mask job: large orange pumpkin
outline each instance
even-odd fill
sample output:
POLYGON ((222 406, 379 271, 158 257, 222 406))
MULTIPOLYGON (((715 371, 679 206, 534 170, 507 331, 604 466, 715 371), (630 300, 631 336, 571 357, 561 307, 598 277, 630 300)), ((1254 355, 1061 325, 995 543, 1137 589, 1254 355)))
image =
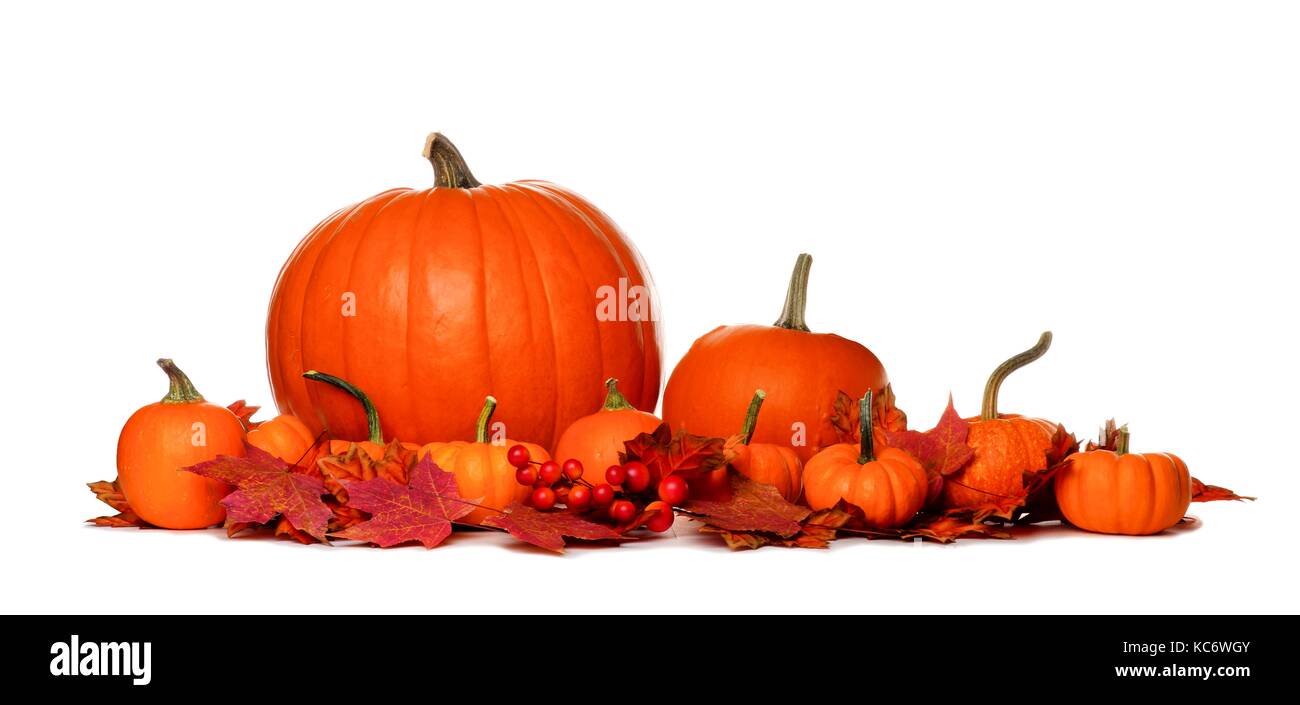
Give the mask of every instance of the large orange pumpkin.
POLYGON ((566 429, 555 448, 555 457, 563 462, 573 458, 581 462, 587 477, 600 478, 609 466, 619 464, 619 453, 625 450, 625 442, 634 438, 640 434, 653 432, 662 422, 651 413, 641 411, 632 406, 618 388, 618 379, 612 378, 606 380, 606 398, 600 410, 579 419, 566 429))
POLYGON ((1024 473, 1046 470, 1057 425, 1047 420, 999 413, 997 403, 1000 387, 1010 374, 1041 357, 1050 347, 1052 336, 1051 331, 1043 333, 1035 346, 1007 360, 996 368, 987 382, 983 398, 981 416, 972 419, 966 444, 974 449, 974 456, 967 466, 945 479, 940 500, 945 508, 973 507, 1023 499, 1026 493, 1024 473))
POLYGON ((655 409, 661 379, 658 304, 648 270, 630 242, 605 214, 572 192, 539 180, 487 186, 476 181, 455 146, 436 133, 427 140, 425 155, 433 165, 435 184, 430 190, 390 190, 339 211, 320 224, 302 241, 282 269, 270 303, 267 328, 268 373, 279 409, 303 419, 314 434, 326 427, 335 438, 363 437, 366 421, 351 401, 305 383, 300 375, 310 369, 328 369, 368 391, 393 437, 422 442, 473 435, 473 420, 485 396, 492 394, 502 401, 503 418, 513 438, 551 447, 568 424, 601 405, 601 381, 618 376, 624 393, 637 408, 655 409))
POLYGON ((883 365, 872 352, 860 344, 834 334, 812 333, 805 322, 806 293, 812 257, 802 253, 798 258, 789 284, 784 311, 773 326, 751 325, 720 326, 697 340, 671 374, 665 391, 663 417, 676 430, 684 429, 695 434, 718 437, 730 435, 735 427, 734 410, 745 407, 755 389, 765 389, 770 399, 764 412, 764 426, 755 433, 755 442, 791 446, 804 462, 822 448, 839 440, 830 422, 838 391, 857 399, 868 390, 881 391, 888 381, 883 365), (794 441, 802 429, 802 445, 794 441))
POLYGON ((1185 514, 1191 501, 1191 480, 1187 466, 1179 457, 1170 453, 1129 454, 1129 433, 1126 426, 1120 430, 1116 450, 1100 449, 1074 454, 1055 477, 1055 495, 1062 514, 1072 524, 1089 531, 1114 534, 1143 535, 1158 533, 1177 524, 1185 514))
POLYGON ((206 402, 185 374, 168 358, 157 362, 169 377, 169 392, 161 401, 144 406, 134 413, 123 427, 118 441, 117 464, 121 488, 127 502, 138 516, 154 526, 171 529, 198 529, 220 523, 226 515, 220 501, 233 489, 224 483, 181 470, 220 455, 244 456, 244 428, 236 415, 224 407, 206 402))

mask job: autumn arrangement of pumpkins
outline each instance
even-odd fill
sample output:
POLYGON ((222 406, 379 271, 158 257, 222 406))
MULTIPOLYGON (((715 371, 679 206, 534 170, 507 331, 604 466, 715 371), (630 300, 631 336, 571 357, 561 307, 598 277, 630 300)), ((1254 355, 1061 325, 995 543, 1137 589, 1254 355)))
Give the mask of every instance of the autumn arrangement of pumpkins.
POLYGON ((698 338, 672 371, 664 391, 662 419, 654 415, 663 376, 662 335, 653 282, 639 252, 608 216, 574 193, 541 180, 481 185, 450 140, 433 133, 424 146, 435 176, 432 189, 392 189, 337 211, 310 232, 285 263, 271 297, 266 334, 267 366, 279 417, 252 423, 245 407, 209 404, 172 360, 158 360, 170 383, 166 396, 131 415, 120 435, 117 463, 121 497, 141 523, 168 529, 199 529, 222 523, 229 485, 181 469, 215 458, 261 451, 320 479, 330 494, 333 522, 346 527, 366 518, 346 505, 347 483, 382 478, 404 485, 414 463, 427 458, 453 476, 461 497, 474 498, 474 509, 458 520, 473 526, 529 500, 529 488, 519 482, 520 455, 534 465, 551 461, 598 472, 627 460, 626 443, 660 430, 726 440, 726 463, 673 484, 695 501, 725 502, 737 477, 772 487, 781 500, 819 512, 840 512, 866 532, 906 528, 921 512, 974 514, 976 519, 1011 520, 1045 506, 1070 525, 1093 532, 1138 535, 1158 533, 1180 523, 1200 486, 1173 453, 1130 453, 1126 427, 1082 451, 1056 422, 999 411, 998 392, 1011 373, 1043 356, 1052 342, 1050 333, 991 373, 978 417, 944 416, 947 425, 925 434, 907 430, 883 364, 866 346, 833 333, 812 331, 804 318, 812 257, 798 255, 780 315, 773 325, 723 325, 698 338))

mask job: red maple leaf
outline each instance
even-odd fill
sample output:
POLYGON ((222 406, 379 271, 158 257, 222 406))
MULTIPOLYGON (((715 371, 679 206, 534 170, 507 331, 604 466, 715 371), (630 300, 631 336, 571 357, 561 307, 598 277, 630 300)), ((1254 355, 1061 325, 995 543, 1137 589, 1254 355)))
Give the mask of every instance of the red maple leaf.
POLYGON ((285 462, 253 446, 246 446, 246 455, 242 457, 224 456, 182 469, 235 486, 236 490, 225 497, 221 503, 227 510, 227 526, 242 523, 265 524, 278 515, 283 515, 293 527, 323 542, 327 542, 326 533, 332 513, 320 498, 327 490, 320 479, 296 472, 285 462))
POLYGON ((1255 500, 1255 497, 1239 495, 1229 489, 1204 483, 1193 476, 1191 480, 1192 494, 1191 501, 1195 502, 1255 500))
POLYGON ((118 480, 87 483, 87 485, 99 500, 107 504, 119 513, 111 516, 104 516, 88 519, 87 522, 99 526, 115 528, 145 528, 151 526, 135 514, 125 499, 118 480))
POLYGON ((719 535, 731 550, 750 550, 768 546, 823 549, 829 547, 830 542, 838 538, 838 531, 852 520, 852 515, 837 508, 815 511, 802 522, 800 531, 787 539, 771 533, 734 531, 706 525, 700 528, 701 533, 707 533, 719 535))
POLYGON ((567 511, 540 511, 518 503, 513 503, 503 510, 502 514, 489 517, 482 522, 486 525, 504 529, 516 538, 544 549, 562 553, 565 547, 564 536, 588 541, 607 540, 625 540, 629 538, 613 528, 587 520, 567 511))
POLYGON ((427 550, 436 547, 450 535, 454 521, 463 517, 474 509, 474 503, 465 500, 459 495, 454 475, 442 469, 427 455, 411 470, 406 485, 382 477, 368 480, 347 482, 348 505, 372 514, 369 520, 349 527, 332 536, 374 543, 382 548, 418 540, 427 550))
POLYGON ((708 526, 734 532, 761 532, 773 534, 782 538, 789 538, 799 533, 802 527, 801 522, 811 514, 811 509, 790 503, 771 485, 752 481, 735 472, 730 475, 731 497, 724 501, 691 500, 687 502, 686 511, 699 517, 708 526))
POLYGON ((625 451, 619 454, 621 461, 626 462, 634 460, 644 463, 651 471, 651 477, 662 478, 675 473, 689 480, 724 466, 727 459, 725 439, 700 436, 687 433, 683 431, 673 435, 668 424, 663 423, 650 433, 643 433, 625 442, 625 451))
POLYGON ((941 476, 951 475, 969 463, 974 456, 974 449, 966 443, 971 425, 956 412, 951 394, 947 408, 933 429, 923 432, 909 430, 899 431, 885 431, 888 444, 906 451, 920 462, 927 472, 941 476))

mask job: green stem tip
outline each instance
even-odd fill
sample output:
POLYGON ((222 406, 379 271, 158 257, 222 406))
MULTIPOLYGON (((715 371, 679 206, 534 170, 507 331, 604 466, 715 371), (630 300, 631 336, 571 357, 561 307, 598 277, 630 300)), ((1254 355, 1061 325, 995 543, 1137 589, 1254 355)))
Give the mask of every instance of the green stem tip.
POLYGON ((493 415, 498 403, 494 397, 489 395, 486 398, 476 423, 475 440, 478 443, 484 443, 488 442, 488 429, 493 415))
POLYGON ((606 395, 601 409, 607 411, 630 410, 635 409, 626 398, 618 389, 618 378, 610 377, 605 381, 606 395))
POLYGON ((156 361, 169 378, 169 391, 161 401, 166 404, 192 403, 203 402, 204 398, 196 389, 188 377, 171 359, 163 358, 156 361))
POLYGON ((998 418, 997 401, 1001 385, 1010 374, 1042 357, 1050 347, 1053 337, 1050 331, 1042 333, 1037 343, 1029 349, 1010 358, 997 367, 993 372, 987 382, 982 402, 981 420, 992 420, 998 418))
POLYGON ((1127 423, 1118 429, 1116 441, 1116 446, 1115 450, 1116 454, 1121 456, 1129 453, 1130 445, 1130 434, 1127 423))
POLYGON ((384 443, 380 421, 378 413, 370 399, 362 390, 348 382, 335 376, 312 370, 304 373, 302 377, 314 381, 323 382, 342 390, 358 400, 362 406, 367 418, 369 441, 380 445, 384 443))
POLYGON ((805 320, 807 297, 807 290, 812 259, 811 254, 803 253, 798 256, 789 282, 785 303, 779 319, 773 325, 777 327, 806 332, 810 331, 805 320))
POLYGON ((758 389, 754 394, 748 407, 741 432, 742 440, 742 444, 749 445, 756 427, 758 415, 765 400, 766 394, 764 390, 758 389))
POLYGON ((860 454, 858 460, 859 465, 874 461, 873 402, 873 391, 869 388, 860 401, 859 408, 860 454))

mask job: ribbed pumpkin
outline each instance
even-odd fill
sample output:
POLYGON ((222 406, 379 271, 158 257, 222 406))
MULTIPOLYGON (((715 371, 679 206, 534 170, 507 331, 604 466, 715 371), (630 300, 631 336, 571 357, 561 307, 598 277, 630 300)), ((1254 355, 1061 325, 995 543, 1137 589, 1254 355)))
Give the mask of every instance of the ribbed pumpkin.
POLYGON ((600 410, 576 420, 564 432, 555 448, 555 457, 563 461, 574 459, 581 461, 587 477, 595 478, 602 477, 606 468, 619 463, 619 453, 625 449, 624 443, 640 434, 653 432, 662 422, 651 413, 641 411, 632 406, 618 388, 618 379, 612 378, 606 380, 606 398, 600 410))
POLYGON ((867 390, 881 391, 888 381, 883 365, 872 352, 860 344, 837 335, 811 332, 805 321, 807 286, 812 257, 804 253, 798 257, 788 288, 784 310, 774 326, 748 325, 720 326, 697 340, 673 371, 665 391, 663 417, 676 430, 717 437, 730 435, 735 427, 734 410, 746 406, 755 389, 765 389, 771 399, 764 413, 764 426, 755 433, 756 442, 791 446, 797 423, 805 430, 804 444, 793 449, 805 462, 823 447, 839 440, 831 423, 837 393, 842 391, 857 399, 867 390))
POLYGON ((515 478, 516 468, 507 461, 508 448, 518 444, 528 449, 531 460, 540 463, 550 460, 550 456, 544 448, 535 444, 506 439, 490 441, 488 430, 498 403, 493 396, 487 396, 475 424, 475 438, 473 442, 458 441, 429 443, 420 449, 419 458, 430 457, 442 469, 455 475, 458 491, 461 496, 480 505, 460 521, 479 525, 486 517, 499 515, 497 511, 516 501, 522 501, 530 494, 530 488, 518 484, 515 478))
POLYGON ((1043 333, 1035 346, 1007 360, 996 368, 987 382, 983 398, 981 415, 971 420, 967 442, 974 450, 974 457, 967 466, 945 479, 940 500, 943 507, 950 508, 972 507, 1025 497, 1024 473, 1041 471, 1047 468, 1047 456, 1052 447, 1057 425, 1047 420, 998 413, 997 400, 1001 385, 1010 374, 1041 357, 1050 347, 1052 336, 1051 331, 1043 333))
POLYGON ((393 437, 421 442, 472 435, 474 415, 489 392, 502 401, 505 420, 514 438, 551 447, 568 424, 601 405, 600 382, 618 376, 624 393, 638 408, 655 409, 661 379, 658 304, 649 274, 638 252, 605 214, 575 194, 547 182, 525 181, 496 186, 479 184, 451 142, 436 133, 427 140, 425 155, 433 165, 435 187, 426 190, 394 189, 345 208, 323 221, 302 241, 282 269, 270 303, 267 330, 268 372, 279 410, 301 418, 314 434, 326 427, 337 438, 361 437, 366 431, 365 419, 351 402, 304 383, 301 374, 310 369, 330 370, 368 391, 393 437))
MULTIPOLYGON (((733 447, 734 457, 729 465, 749 479, 774 486, 788 502, 796 502, 801 494, 803 464, 791 446, 785 445, 752 442, 759 414, 766 398, 765 390, 756 390, 747 410, 737 444, 733 447)), ((691 485, 691 495, 697 499, 712 500, 724 500, 730 493, 730 483, 727 466, 703 475, 691 485)))
POLYGON ((221 455, 244 456, 244 428, 236 415, 224 407, 206 402, 187 376, 168 358, 157 362, 169 378, 169 391, 162 400, 142 407, 131 416, 122 429, 117 447, 117 467, 123 495, 138 516, 154 526, 171 529, 198 529, 220 523, 226 515, 220 501, 233 489, 224 483, 180 470, 221 455))
POLYGON ((1178 456, 1170 453, 1129 454, 1129 431, 1124 426, 1119 432, 1116 450, 1100 449, 1074 454, 1055 476, 1056 499, 1061 512, 1071 524, 1089 531, 1112 534, 1145 535, 1157 533, 1176 525, 1186 513, 1191 501, 1191 480, 1187 466, 1178 456))
POLYGON ((829 509, 843 501, 859 510, 865 525, 877 529, 891 529, 907 525, 925 504, 928 482, 924 469, 911 455, 897 448, 887 448, 877 451, 872 426, 872 394, 869 390, 859 403, 860 445, 841 443, 830 446, 813 457, 805 466, 803 475, 804 497, 808 505, 815 510, 829 509))
POLYGON ((311 464, 314 460, 312 452, 316 445, 316 437, 300 419, 292 415, 282 414, 258 425, 247 433, 246 440, 248 444, 258 448, 288 463, 311 464))

